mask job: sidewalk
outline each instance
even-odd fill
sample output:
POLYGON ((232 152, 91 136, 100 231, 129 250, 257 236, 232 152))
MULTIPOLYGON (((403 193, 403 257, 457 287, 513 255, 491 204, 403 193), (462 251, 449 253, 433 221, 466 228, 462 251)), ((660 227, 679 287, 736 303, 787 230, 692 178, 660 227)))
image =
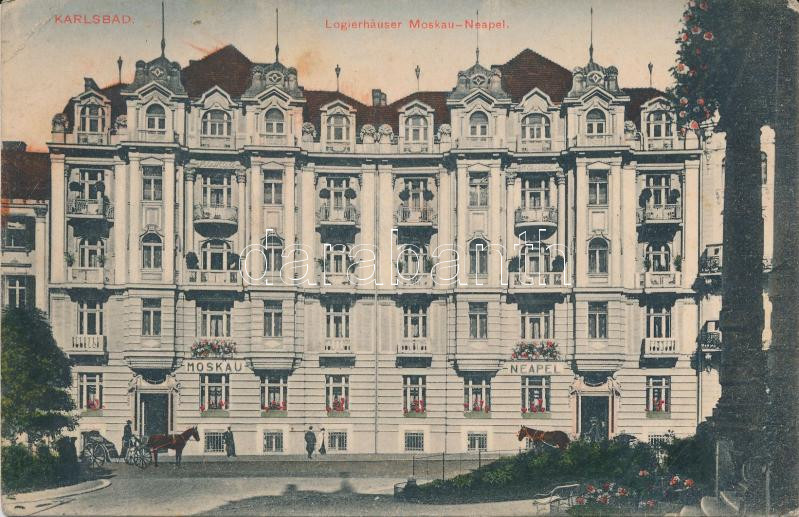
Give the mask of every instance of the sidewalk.
POLYGON ((72 485, 37 491, 9 495, 3 494, 3 499, 4 503, 28 503, 69 497, 91 492, 105 488, 111 485, 110 481, 106 479, 100 479, 98 480, 92 480, 72 485))

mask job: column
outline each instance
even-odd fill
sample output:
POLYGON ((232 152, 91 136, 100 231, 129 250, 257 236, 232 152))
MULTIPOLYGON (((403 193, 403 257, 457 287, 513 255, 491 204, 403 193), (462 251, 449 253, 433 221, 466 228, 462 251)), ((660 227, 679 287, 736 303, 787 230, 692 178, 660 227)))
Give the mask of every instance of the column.
MULTIPOLYGON (((566 232, 566 225, 568 210, 566 199, 566 177, 563 171, 559 169, 555 176, 555 180, 557 193, 557 209, 558 211, 556 243, 560 246, 568 246, 568 242, 566 232)), ((568 262, 570 267, 571 257, 567 256, 563 258, 568 262)))
POLYGON ((575 219, 574 226, 575 230, 572 236, 575 248, 573 258, 577 279, 577 285, 582 285, 586 279, 587 273, 587 260, 586 239, 588 235, 586 210, 587 204, 587 180, 586 163, 578 160, 575 175, 575 219))
POLYGON ((65 281, 65 262, 64 258, 66 234, 65 219, 65 197, 66 193, 65 182, 69 169, 65 168, 64 157, 51 155, 51 232, 52 236, 51 243, 51 259, 50 278, 52 283, 60 283, 65 281))
MULTIPOLYGON (((517 259, 519 249, 515 247, 517 240, 515 229, 515 213, 518 201, 515 197, 515 190, 514 186, 518 177, 516 167, 512 166, 506 170, 505 179, 505 202, 506 210, 504 240, 506 248, 506 258, 515 262, 517 259)), ((513 283, 509 273, 505 280, 509 285, 513 283)))
POLYGON ((37 280, 35 286, 35 301, 36 307, 45 312, 48 312, 47 287, 46 273, 47 269, 47 263, 46 259, 48 251, 47 246, 47 205, 34 207, 35 215, 35 247, 36 251, 34 269, 34 273, 37 280))
MULTIPOLYGON (((305 253, 300 255, 297 260, 305 260, 306 272, 304 277, 312 284, 318 284, 316 272, 316 255, 321 248, 317 245, 315 228, 316 220, 317 201, 315 164, 309 163, 301 170, 300 185, 300 219, 302 223, 301 230, 301 244, 305 253)), ((299 270, 301 276, 304 270, 299 270)))
POLYGON ((456 205, 457 225, 456 241, 459 258, 458 267, 459 265, 458 283, 466 284, 468 281, 468 257, 467 230, 468 198, 468 174, 465 165, 458 163, 457 168, 456 196, 457 201, 456 205))
POLYGON ((244 166, 236 169, 237 193, 237 241, 237 253, 239 253, 249 244, 248 237, 248 228, 246 222, 247 207, 246 198, 246 174, 244 166))
MULTIPOLYGON (((265 233, 265 227, 263 223, 263 175, 261 163, 252 163, 250 170, 251 183, 250 188, 250 219, 251 235, 249 244, 259 244, 265 233)), ((248 255, 247 263, 248 275, 254 279, 260 277, 265 267, 264 257, 261 253, 253 252, 248 255)), ((283 193, 283 200, 286 211, 284 216, 288 219, 293 217, 293 212, 288 210, 287 202, 290 198, 293 204, 293 189, 288 188, 288 180, 283 193)), ((290 246, 294 241, 290 234, 286 232, 284 246, 290 246)), ((293 170, 286 169, 283 176, 287 180, 291 175, 293 184, 293 170)), ((244 209, 243 205, 240 210, 244 209)))
POLYGON ((682 196, 683 230, 683 236, 682 283, 682 287, 690 287, 697 275, 699 256, 699 209, 698 205, 699 185, 699 164, 698 160, 686 161, 685 167, 682 196))
MULTIPOLYGON (((451 246, 453 242, 452 230, 453 222, 452 195, 453 197, 452 184, 452 177, 449 170, 440 166, 438 172, 438 193, 437 197, 438 203, 438 235, 437 246, 451 246)), ((450 276, 452 272, 448 273, 442 269, 436 268, 437 275, 435 287, 447 288, 446 282, 442 278, 450 276)), ((440 257, 433 259, 437 263, 441 263, 442 261, 451 260, 451 254, 442 252, 440 257)))
MULTIPOLYGON (((622 266, 622 258, 624 250, 623 243, 624 230, 621 225, 621 206, 624 201, 622 197, 621 166, 619 162, 615 162, 611 166, 609 181, 609 211, 607 215, 610 229, 611 242, 610 247, 611 281, 611 285, 616 286, 622 285, 624 272, 622 266)), ((627 249, 628 253, 633 252, 627 249)))
POLYGON ((636 212, 638 206, 637 201, 636 172, 637 164, 633 162, 627 164, 621 171, 621 220, 622 250, 626 251, 622 259, 623 286, 629 289, 638 288, 638 273, 636 269, 637 249, 636 212))
POLYGON ((184 239, 184 254, 191 252, 196 252, 194 248, 194 228, 193 224, 194 202, 194 192, 196 176, 196 170, 192 167, 187 166, 184 170, 184 196, 185 200, 184 205, 185 232, 184 239))
MULTIPOLYGON (((163 281, 167 283, 174 283, 175 275, 175 168, 174 157, 170 155, 164 163, 164 241, 163 268, 164 272, 163 281)), ((132 197, 133 201, 139 199, 138 197, 132 197)))
MULTIPOLYGON (((140 233, 141 219, 140 211, 141 207, 141 185, 140 158, 137 156, 130 156, 129 181, 129 198, 130 215, 128 223, 128 241, 130 250, 138 249, 140 233)), ((128 263, 128 269, 129 273, 128 278, 129 282, 135 283, 139 280, 140 276, 139 254, 135 253, 128 253, 131 259, 128 263)), ((167 243, 164 241, 164 270, 166 267, 167 243)), ((168 190, 168 183, 166 180, 166 170, 164 170, 164 191, 168 190)), ((171 236, 165 235, 165 240, 171 236)))
MULTIPOLYGON (((284 184, 283 189, 284 225, 284 246, 289 246, 298 242, 295 215, 295 161, 293 157, 285 165, 283 177, 284 184)), ((260 194, 253 194, 252 199, 261 198, 263 189, 261 186, 260 173, 257 181, 251 174, 251 191, 261 190, 260 194)), ((260 230, 260 226, 254 226, 252 222, 250 223, 254 233, 260 230)), ((258 242, 261 238, 250 237, 253 243, 258 242)), ((285 257, 284 263, 293 258, 285 257)))
MULTIPOLYGON (((499 285, 501 276, 501 271, 504 266, 502 257, 494 246, 499 245, 506 245, 509 243, 503 241, 500 234, 501 220, 501 191, 502 187, 500 165, 497 163, 491 166, 489 178, 489 209, 488 213, 489 217, 488 234, 492 247, 489 251, 489 274, 488 281, 490 285, 494 286, 499 285)), ((505 251, 503 255, 508 254, 505 251)))
POLYGON ((128 226, 128 201, 126 165, 122 160, 114 162, 114 186, 113 193, 114 217, 113 238, 114 242, 113 246, 114 252, 114 284, 122 284, 126 283, 127 272, 128 252, 127 230, 128 226))
MULTIPOLYGON (((374 268, 376 275, 375 281, 380 282, 384 281, 377 274, 382 272, 389 264, 391 253, 389 236, 381 235, 377 227, 378 220, 377 209, 380 199, 377 192, 377 174, 374 163, 370 162, 361 164, 360 174, 362 179, 360 192, 358 194, 358 208, 360 216, 360 243, 366 245, 375 245, 377 249, 375 250, 376 254, 374 268), (380 241, 385 238, 385 242, 380 241)), ((363 275, 366 271, 359 271, 359 275, 363 275)), ((389 285, 386 278, 384 287, 389 285)), ((363 287, 373 289, 373 285, 363 287)))
POLYGON ((376 168, 377 177, 375 182, 377 201, 371 199, 367 202, 373 202, 377 212, 376 217, 378 224, 375 229, 378 233, 376 240, 383 256, 378 267, 380 283, 385 287, 390 285, 392 264, 390 264, 392 247, 391 240, 391 231, 394 225, 393 213, 394 209, 393 182, 393 169, 390 163, 379 163, 376 168))

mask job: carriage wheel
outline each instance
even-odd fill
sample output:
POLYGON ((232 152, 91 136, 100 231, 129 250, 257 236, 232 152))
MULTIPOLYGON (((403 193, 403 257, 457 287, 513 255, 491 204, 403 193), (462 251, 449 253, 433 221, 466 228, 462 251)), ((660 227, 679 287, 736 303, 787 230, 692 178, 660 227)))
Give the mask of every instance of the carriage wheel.
POLYGON ((149 449, 144 447, 140 449, 143 461, 143 467, 141 468, 145 468, 151 464, 152 460, 151 454, 149 449))
POLYGON ((100 444, 93 444, 87 446, 84 450, 84 460, 89 468, 98 468, 104 465, 106 458, 106 449, 100 444))

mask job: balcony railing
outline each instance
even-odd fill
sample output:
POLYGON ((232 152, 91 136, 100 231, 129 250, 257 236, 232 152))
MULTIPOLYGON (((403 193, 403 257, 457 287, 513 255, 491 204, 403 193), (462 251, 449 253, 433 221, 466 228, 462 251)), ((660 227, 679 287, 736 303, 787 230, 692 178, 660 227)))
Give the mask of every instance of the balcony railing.
POLYGON ((112 274, 110 270, 106 271, 103 267, 70 267, 69 269, 68 278, 73 282, 89 284, 99 284, 112 282, 111 274, 112 274))
POLYGON ((564 285, 564 272, 544 272, 538 273, 516 272, 511 274, 511 287, 520 288, 536 288, 559 287, 564 285))
POLYGON ((460 139, 459 147, 464 148, 490 148, 494 147, 494 138, 490 136, 465 136, 460 139))
POLYGON ((260 139, 261 145, 272 146, 284 146, 289 145, 289 139, 288 135, 266 134, 260 134, 260 139))
POLYGON ((529 141, 520 140, 517 144, 517 151, 524 152, 546 152, 552 150, 552 144, 551 140, 547 140, 529 141))
POLYGON ((395 222, 398 224, 421 225, 434 225, 437 221, 437 217, 434 209, 430 207, 416 207, 402 206, 395 212, 395 222))
POLYGON ((700 335, 700 342, 701 350, 704 352, 720 351, 722 344, 722 335, 720 331, 716 330, 717 331, 703 331, 700 335))
POLYGON ((352 343, 350 338, 327 338, 322 344, 322 349, 321 353, 324 355, 354 355, 352 347, 352 343))
POLYGON ((577 146, 581 147, 602 146, 613 146, 624 145, 620 137, 612 134, 603 135, 581 134, 571 139, 571 146, 575 147, 577 146))
POLYGON ((95 132, 82 132, 78 131, 76 134, 78 144, 97 144, 102 145, 110 143, 110 134, 106 132, 99 133, 95 132))
POLYGON ((515 212, 515 221, 517 225, 535 224, 556 225, 558 218, 558 212, 556 207, 530 207, 526 208, 517 208, 515 212))
POLYGON ((216 271, 194 270, 189 270, 187 276, 187 280, 189 284, 206 285, 237 285, 239 282, 239 271, 216 271))
POLYGON ((674 139, 670 137, 666 138, 648 138, 647 141, 646 148, 649 150, 669 150, 674 149, 674 139))
POLYGON ((429 338, 404 338, 397 344, 397 355, 400 356, 412 357, 429 356, 430 354, 429 338))
POLYGON ((429 143, 423 142, 425 143, 413 142, 405 142, 402 147, 404 153, 426 153, 430 151, 429 143))
POLYGON ((681 273, 679 272, 668 271, 664 272, 653 272, 649 272, 641 273, 639 283, 640 288, 664 288, 679 287, 681 283, 681 273))
POLYGON ((664 204, 662 205, 653 205, 642 208, 638 208, 637 213, 637 224, 648 223, 672 223, 679 222, 681 218, 681 205, 677 204, 664 204))
POLYGON ((102 199, 89 199, 77 198, 69 201, 67 207, 67 215, 72 216, 91 218, 104 218, 110 220, 114 218, 114 213, 113 204, 109 201, 102 199))
POLYGON ((396 277, 399 287, 404 287, 429 288, 433 286, 432 275, 429 273, 418 273, 414 272, 402 273, 402 277, 398 271, 396 277))
POLYGON ((177 143, 179 139, 178 133, 172 132, 168 132, 165 130, 142 129, 137 131, 138 136, 137 141, 142 142, 169 143, 177 143))
POLYGON ((229 223, 236 224, 238 220, 238 207, 232 206, 196 204, 193 210, 194 221, 200 223, 229 223))
POLYGON ((200 135, 200 147, 203 148, 226 149, 231 149, 235 148, 235 136, 218 136, 200 135))
POLYGON ((325 146, 325 151, 330 152, 342 152, 340 153, 348 152, 352 152, 352 145, 348 142, 327 142, 325 146))
POLYGON ((644 355, 648 357, 673 357, 678 355, 677 343, 675 338, 644 338, 644 355))
POLYGON ((354 206, 336 207, 331 208, 330 205, 321 205, 317 212, 317 219, 320 224, 357 224, 359 221, 359 215, 358 211, 354 206))
POLYGON ((106 343, 106 335, 78 335, 72 337, 72 345, 68 352, 70 355, 101 355, 105 353, 106 343))

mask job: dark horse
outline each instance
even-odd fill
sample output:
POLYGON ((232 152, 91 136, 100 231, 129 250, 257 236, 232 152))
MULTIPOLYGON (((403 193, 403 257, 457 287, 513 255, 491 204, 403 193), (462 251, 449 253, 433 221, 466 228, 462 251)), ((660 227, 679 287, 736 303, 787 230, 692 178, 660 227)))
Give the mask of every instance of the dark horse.
POLYGON ((158 467, 158 454, 160 450, 174 449, 176 453, 175 465, 180 465, 183 450, 189 439, 194 437, 199 443, 200 439, 196 425, 179 434, 163 435, 156 434, 150 436, 147 445, 150 451, 155 467, 158 467))
POLYGON ((570 440, 566 433, 559 431, 543 431, 521 426, 517 436, 519 441, 521 441, 525 438, 529 438, 533 442, 541 442, 547 445, 564 450, 569 446, 570 440))

